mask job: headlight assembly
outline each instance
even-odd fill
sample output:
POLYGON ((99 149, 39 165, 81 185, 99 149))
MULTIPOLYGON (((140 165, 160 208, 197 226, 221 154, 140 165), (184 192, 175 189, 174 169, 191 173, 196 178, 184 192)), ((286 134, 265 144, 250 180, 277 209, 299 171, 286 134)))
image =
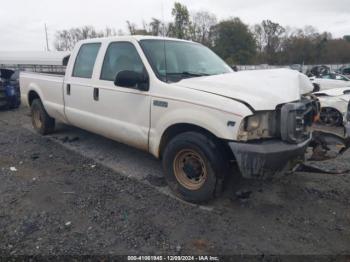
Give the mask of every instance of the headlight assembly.
POLYGON ((246 129, 247 131, 251 131, 256 130, 260 126, 262 119, 262 115, 260 114, 256 115, 254 115, 247 118, 246 121, 246 129))
POLYGON ((253 115, 247 117, 242 121, 239 132, 238 139, 244 141, 256 139, 266 138, 274 136, 276 133, 276 124, 277 120, 275 111, 264 111, 262 112, 257 112, 253 115))

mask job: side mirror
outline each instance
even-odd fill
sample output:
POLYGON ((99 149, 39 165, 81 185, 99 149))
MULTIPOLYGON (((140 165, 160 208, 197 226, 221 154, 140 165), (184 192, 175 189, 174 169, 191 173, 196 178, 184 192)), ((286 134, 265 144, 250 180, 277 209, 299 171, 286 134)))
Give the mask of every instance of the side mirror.
POLYGON ((124 71, 120 71, 117 75, 114 82, 115 85, 118 86, 130 88, 136 88, 142 91, 148 91, 149 89, 149 79, 147 75, 142 73, 140 73, 133 71, 126 70, 124 71))
POLYGON ((232 65, 234 66, 231 66, 231 68, 234 72, 238 72, 238 67, 236 65, 232 65))

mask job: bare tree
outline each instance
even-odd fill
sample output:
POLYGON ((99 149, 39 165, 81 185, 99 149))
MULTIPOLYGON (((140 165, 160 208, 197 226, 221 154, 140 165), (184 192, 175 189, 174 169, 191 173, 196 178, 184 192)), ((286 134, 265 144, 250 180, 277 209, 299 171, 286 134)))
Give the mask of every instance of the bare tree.
POLYGON ((253 26, 252 30, 257 46, 258 52, 261 53, 263 52, 265 45, 265 39, 263 27, 259 24, 257 24, 253 26))
POLYGON ((206 45, 210 46, 212 45, 211 34, 211 28, 217 24, 217 19, 215 15, 206 11, 201 11, 193 14, 190 29, 191 27, 191 36, 192 40, 199 42, 206 45))
POLYGON ((104 31, 100 31, 96 30, 93 26, 84 26, 82 27, 72 28, 68 30, 63 30, 59 31, 56 33, 54 45, 56 50, 61 51, 68 51, 73 49, 75 44, 79 41, 82 40, 92 38, 97 38, 117 35, 115 29, 108 27, 106 27, 104 31))

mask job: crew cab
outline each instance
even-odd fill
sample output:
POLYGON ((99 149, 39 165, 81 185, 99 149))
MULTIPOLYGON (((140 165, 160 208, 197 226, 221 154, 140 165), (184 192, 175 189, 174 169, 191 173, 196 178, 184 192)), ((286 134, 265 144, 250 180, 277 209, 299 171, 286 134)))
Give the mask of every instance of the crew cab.
POLYGON ((235 72, 211 50, 197 43, 175 39, 146 36, 127 36, 114 38, 91 39, 78 42, 70 56, 64 76, 24 72, 20 76, 21 93, 23 102, 31 108, 33 127, 43 135, 53 132, 56 121, 76 126, 146 151, 162 160, 165 176, 169 186, 180 198, 192 202, 203 202, 215 197, 221 190, 225 178, 232 173, 231 164, 237 164, 242 176, 248 178, 261 178, 281 173, 292 168, 299 161, 303 160, 305 150, 312 136, 310 127, 318 111, 317 102, 308 95, 313 89, 313 85, 304 74, 288 69, 235 72))

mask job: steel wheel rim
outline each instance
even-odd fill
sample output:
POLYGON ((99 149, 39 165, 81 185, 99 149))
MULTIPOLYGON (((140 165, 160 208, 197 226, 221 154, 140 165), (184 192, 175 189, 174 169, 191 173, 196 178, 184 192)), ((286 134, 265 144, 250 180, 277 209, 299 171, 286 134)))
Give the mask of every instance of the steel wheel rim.
POLYGON ((173 165, 175 176, 177 180, 181 185, 187 189, 192 190, 197 190, 202 187, 206 180, 208 175, 206 166, 204 161, 201 155, 195 151, 191 149, 185 149, 178 152, 175 157, 173 165))
POLYGON ((40 112, 38 110, 34 110, 33 113, 33 121, 36 128, 40 129, 42 126, 42 120, 40 112))
POLYGON ((340 121, 341 116, 340 115, 335 109, 331 108, 323 108, 321 111, 320 118, 321 122, 329 126, 333 126, 338 124, 340 121))

